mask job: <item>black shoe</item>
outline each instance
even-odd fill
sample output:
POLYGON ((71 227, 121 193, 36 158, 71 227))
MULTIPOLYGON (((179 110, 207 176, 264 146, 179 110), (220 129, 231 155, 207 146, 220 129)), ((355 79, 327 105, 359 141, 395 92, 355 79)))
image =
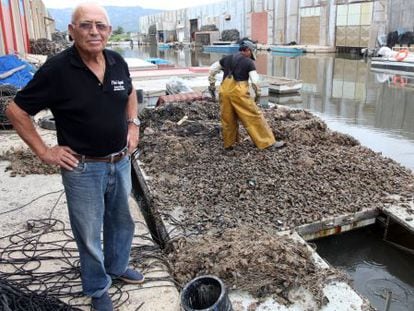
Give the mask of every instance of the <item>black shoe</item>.
POLYGON ((110 297, 107 291, 100 297, 92 297, 92 310, 97 311, 113 311, 113 305, 110 297))

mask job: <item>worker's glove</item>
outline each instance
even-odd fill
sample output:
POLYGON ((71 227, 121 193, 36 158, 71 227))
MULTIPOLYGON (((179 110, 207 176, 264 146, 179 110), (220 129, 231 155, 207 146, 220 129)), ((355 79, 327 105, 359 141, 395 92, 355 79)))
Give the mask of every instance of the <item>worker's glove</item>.
POLYGON ((254 100, 257 106, 258 104, 259 106, 260 101, 260 97, 262 97, 258 94, 257 93, 254 100))
POLYGON ((214 84, 210 84, 209 88, 208 89, 212 99, 214 102, 216 99, 216 89, 214 84))
POLYGON ((253 83, 252 86, 255 92, 255 96, 254 100, 257 106, 260 102, 261 92, 260 88, 257 84, 253 83))

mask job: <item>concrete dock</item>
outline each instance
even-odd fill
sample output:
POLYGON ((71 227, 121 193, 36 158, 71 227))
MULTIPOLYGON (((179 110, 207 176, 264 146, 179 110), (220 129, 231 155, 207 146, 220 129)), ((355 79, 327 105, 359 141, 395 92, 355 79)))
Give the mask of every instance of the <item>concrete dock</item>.
MULTIPOLYGON (((196 108, 183 112, 179 107, 185 110, 187 105, 165 108, 176 113, 164 126, 150 122, 143 129, 149 136, 150 148, 146 148, 144 143, 141 155, 136 157, 134 164, 138 187, 146 202, 141 208, 153 224, 151 229, 164 242, 186 234, 190 235, 205 230, 204 236, 215 235, 229 227, 237 226, 247 222, 251 226, 258 226, 264 229, 275 226, 281 230, 275 235, 284 235, 305 245, 305 241, 340 233, 374 224, 378 216, 384 213, 394 220, 399 221, 406 227, 410 227, 413 220, 409 215, 414 209, 414 203, 408 199, 409 204, 390 197, 386 204, 374 194, 368 203, 355 204, 353 208, 349 208, 351 201, 360 200, 349 193, 356 191, 336 185, 341 191, 336 190, 332 192, 345 194, 341 199, 349 202, 343 211, 337 211, 333 207, 316 216, 318 207, 311 203, 305 204, 300 207, 293 205, 281 212, 274 213, 270 211, 282 209, 282 203, 295 201, 289 194, 289 188, 296 186, 287 183, 287 178, 291 177, 292 171, 272 175, 263 162, 272 156, 263 151, 263 155, 249 147, 248 138, 241 139, 243 147, 229 152, 220 152, 220 146, 214 133, 215 119, 203 120, 199 111, 191 117, 196 108), (269 189, 272 185, 276 189, 270 193, 263 191, 273 199, 262 200, 266 203, 263 207, 259 189, 269 189), (249 161, 257 155, 261 160, 260 166, 268 172, 263 176, 254 165, 255 160, 249 161), (265 223, 248 222, 248 217, 264 216, 265 220, 272 219, 265 223), (246 186, 244 181, 246 177, 235 166, 245 168, 251 176, 246 186), (276 180, 267 184, 266 177, 273 180, 271 176, 282 180, 284 188, 275 185, 276 180), (298 216, 302 225, 288 226, 289 220, 298 216), (232 197, 224 188, 230 188, 241 195, 232 197), (209 167, 218 167, 217 171, 210 172, 202 163, 210 163, 209 167), (150 154, 153 149, 162 154, 162 160, 150 154), (187 118, 174 123, 174 118, 179 119, 183 113, 187 118), (207 139, 209 148, 207 152, 202 148, 206 144, 203 139, 207 139), (280 190, 286 193, 285 199, 280 200, 280 190), (187 131, 194 130, 199 131, 193 136, 187 131), (176 188, 181 189, 176 196, 172 195, 176 188), (304 208, 303 212, 297 213, 296 209, 304 208), (206 126, 205 134, 201 129, 206 126), (233 174, 238 177, 232 180, 233 174), (221 164, 227 168, 220 168, 221 164), (235 157, 238 161, 232 162, 235 157), (160 166, 160 170, 154 169, 160 166)), ((365 299, 357 294, 346 282, 326 282, 323 290, 329 302, 319 309, 312 294, 298 294, 296 299, 292 299, 294 305, 286 306, 271 297, 256 299, 232 286, 230 293, 232 303, 242 310, 311 310, 366 310, 369 304, 365 299)), ((382 163, 377 170, 387 169, 388 162, 369 152, 355 143, 355 150, 345 144, 343 151, 353 156, 356 151, 382 163)), ((279 151, 276 163, 287 162, 292 158, 301 157, 303 142, 296 142, 292 147, 292 153, 279 151)), ((314 261, 320 274, 330 266, 317 255, 315 249, 310 249, 314 261)), ((302 194, 301 199, 313 196, 311 191, 303 181, 298 181, 301 186, 295 190, 302 194)), ((281 118, 288 114, 286 124, 299 118, 279 108, 281 118)), ((307 157, 306 171, 316 163, 307 157)), ((321 191, 328 191, 318 183, 310 188, 320 187, 321 191)), ((159 116, 169 116, 160 110, 155 113, 159 116)), ((361 175, 368 169, 361 163, 361 175)), ((273 173, 283 169, 279 167, 272 167, 273 173)), ((224 256, 211 252, 212 258, 224 256)), ((331 177, 325 176, 321 179, 333 181, 331 177)), ((279 119, 268 114, 267 119, 279 119)), ((346 163, 346 170, 354 165, 346 163)), ((320 174, 320 169, 315 169, 314 174, 320 174)), ((302 173, 292 180, 304 177, 302 173)), ((201 259, 200 267, 206 268, 201 259)), ((296 129, 302 126, 298 125, 291 125, 296 129)), ((368 191, 375 191, 376 185, 368 191)), ((406 178, 413 180, 412 174, 406 178)), ((302 293, 304 288, 296 288, 302 293)), ((315 160, 321 164, 325 161, 315 160)), ((326 165, 330 167, 335 162, 326 165)), ((206 115, 211 116, 210 111, 206 115)))
MULTIPOLYGON (((31 283, 35 284, 37 279, 42 280, 44 275, 52 276, 44 284, 49 284, 51 290, 57 286, 61 287, 59 296, 63 301, 83 310, 89 310, 90 299, 81 295, 81 290, 78 267, 78 258, 74 241, 70 239, 71 233, 63 187, 60 174, 46 175, 15 175, 5 169, 11 164, 7 161, 0 161, 0 227, 1 231, 0 246, 2 253, 2 261, 0 269, 0 277, 4 280, 18 279, 26 284, 35 272, 39 275, 31 283), (28 258, 28 252, 22 253, 24 247, 19 245, 23 240, 15 238, 15 244, 11 243, 9 237, 15 236, 18 232, 28 240, 32 239, 37 252, 29 253, 41 259, 28 258), (16 264, 15 258, 22 258, 23 262, 16 264), (9 250, 16 249, 9 258, 9 250), (21 267, 21 271, 17 274, 16 267, 21 267), (73 293, 64 296, 62 292, 73 293)), ((136 225, 136 229, 131 259, 131 267, 137 266, 143 270, 147 281, 142 285, 123 285, 116 282, 109 291, 117 311, 141 310, 150 311, 158 310, 171 311, 179 311, 179 292, 172 281, 166 266, 156 258, 158 248, 152 240, 147 226, 135 200, 131 196, 130 207, 136 225)), ((26 148, 21 140, 13 130, 0 131, 0 154, 12 149, 26 148)), ((42 137, 51 145, 56 143, 56 131, 39 128, 42 137)), ((40 287, 47 292, 47 285, 40 287)), ((35 285, 31 288, 35 291, 39 287, 35 285)))

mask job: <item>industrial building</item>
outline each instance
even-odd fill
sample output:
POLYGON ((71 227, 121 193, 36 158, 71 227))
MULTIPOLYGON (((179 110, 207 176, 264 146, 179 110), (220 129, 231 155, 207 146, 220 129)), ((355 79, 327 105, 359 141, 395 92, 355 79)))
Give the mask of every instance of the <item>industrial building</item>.
POLYGON ((195 42, 195 35, 204 25, 215 25, 221 34, 222 30, 237 29, 242 37, 249 37, 261 44, 287 44, 292 43, 343 48, 354 48, 375 47, 378 36, 383 35, 402 27, 412 32, 412 17, 414 13, 414 3, 401 0, 276 0, 228 0, 212 4, 171 11, 167 11, 153 15, 140 18, 140 31, 149 40, 153 39, 159 42, 195 42))
POLYGON ((9 54, 13 54, 24 55, 30 52, 30 40, 34 40, 42 38, 51 39, 51 35, 55 29, 55 25, 54 21, 49 15, 44 4, 41 0, 0 0, 0 55, 9 54))

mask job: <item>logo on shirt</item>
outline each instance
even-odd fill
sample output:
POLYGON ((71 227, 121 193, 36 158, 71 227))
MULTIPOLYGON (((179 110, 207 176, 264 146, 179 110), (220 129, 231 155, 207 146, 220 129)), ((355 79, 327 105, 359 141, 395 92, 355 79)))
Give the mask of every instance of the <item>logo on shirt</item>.
POLYGON ((111 84, 113 87, 113 91, 123 91, 125 90, 124 81, 120 80, 111 80, 111 84))

